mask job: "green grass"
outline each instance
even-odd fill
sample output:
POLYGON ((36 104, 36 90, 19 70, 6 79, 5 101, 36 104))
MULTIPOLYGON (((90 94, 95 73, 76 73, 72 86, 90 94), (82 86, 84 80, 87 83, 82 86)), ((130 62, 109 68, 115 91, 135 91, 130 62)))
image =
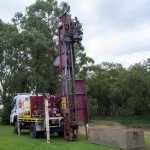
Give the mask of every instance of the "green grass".
MULTIPOLYGON (((80 135, 80 140, 78 141, 70 142, 66 141, 62 138, 55 135, 54 134, 51 138, 51 143, 49 144, 46 143, 46 138, 38 139, 31 139, 29 136, 29 135, 28 131, 22 131, 20 136, 14 134, 13 131, 13 127, 8 125, 0 125, 0 150, 46 150, 92 150, 119 150, 118 148, 114 148, 100 145, 92 144, 87 141, 84 137, 80 135)), ((150 145, 150 131, 149 133, 150 125, 150 118, 146 117, 130 117, 126 118, 118 117, 120 118, 104 117, 97 117, 93 119, 95 120, 114 121, 120 123, 125 126, 129 128, 140 128, 146 130, 144 131, 148 131, 149 134, 146 134, 145 139, 145 141, 146 145, 150 145)))
POLYGON ((113 148, 105 146, 98 145, 89 143, 86 139, 82 137, 79 141, 70 142, 66 141, 62 138, 56 136, 52 136, 51 139, 51 143, 49 144, 46 143, 46 138, 40 139, 31 139, 27 131, 25 131, 19 136, 14 134, 13 132, 13 128, 12 126, 8 126, 0 125, 0 150, 51 150, 49 149, 54 150, 120 150, 117 148, 113 148))
POLYGON ((150 117, 135 116, 133 117, 96 117, 92 119, 97 120, 101 120, 110 121, 114 121, 119 123, 129 128, 140 128, 150 130, 150 117))

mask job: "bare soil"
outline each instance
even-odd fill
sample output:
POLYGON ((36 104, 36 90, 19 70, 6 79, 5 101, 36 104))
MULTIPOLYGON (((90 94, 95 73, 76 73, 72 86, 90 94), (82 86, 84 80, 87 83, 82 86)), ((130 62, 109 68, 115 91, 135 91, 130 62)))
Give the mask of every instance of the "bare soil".
MULTIPOLYGON (((118 128, 121 129, 119 128, 125 129, 126 127, 116 122, 110 121, 97 121, 96 120, 92 121, 92 122, 88 124, 89 128, 118 128)), ((82 135, 86 135, 85 132, 85 126, 80 126, 79 129, 79 133, 82 135)))
MULTIPOLYGON (((119 123, 111 121, 97 121, 95 120, 90 123, 89 124, 89 128, 116 128, 123 129, 127 129, 127 128, 119 123)), ((150 137, 150 131, 146 129, 140 129, 142 128, 138 129, 140 128, 136 129, 137 130, 143 130, 144 132, 144 136, 146 140, 145 143, 146 141, 145 147, 146 145, 146 149, 150 150, 150 143, 149 145, 150 141, 149 143, 150 137)), ((86 135, 85 132, 85 128, 84 126, 80 126, 79 128, 79 132, 81 136, 85 136, 86 135)), ((131 127, 130 129, 132 129, 131 127)))
POLYGON ((91 121, 93 122, 89 123, 89 127, 96 128, 125 128, 125 126, 124 126, 119 123, 111 121, 91 121))

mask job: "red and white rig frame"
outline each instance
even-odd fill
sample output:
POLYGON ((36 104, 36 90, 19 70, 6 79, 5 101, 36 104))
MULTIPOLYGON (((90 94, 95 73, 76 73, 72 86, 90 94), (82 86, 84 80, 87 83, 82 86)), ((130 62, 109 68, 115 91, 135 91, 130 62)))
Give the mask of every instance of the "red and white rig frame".
POLYGON ((88 121, 87 100, 85 80, 76 80, 75 77, 75 54, 74 47, 75 43, 79 43, 82 39, 83 32, 82 31, 81 26, 76 17, 72 21, 71 19, 69 20, 68 14, 70 7, 68 7, 67 11, 63 13, 60 17, 61 20, 58 28, 59 36, 59 50, 60 54, 59 54, 61 77, 61 86, 62 106, 62 111, 64 118, 64 138, 67 140, 77 140, 78 138, 78 128, 79 124, 83 124, 87 125, 88 121))

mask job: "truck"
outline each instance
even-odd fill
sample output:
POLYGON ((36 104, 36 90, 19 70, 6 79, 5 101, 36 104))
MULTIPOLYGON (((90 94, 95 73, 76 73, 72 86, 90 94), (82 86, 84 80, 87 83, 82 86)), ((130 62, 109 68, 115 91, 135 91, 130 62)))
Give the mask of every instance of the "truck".
MULTIPOLYGON (((18 134, 18 125, 17 121, 19 121, 20 129, 20 130, 24 129, 28 129, 31 138, 40 138, 44 136, 44 132, 46 131, 45 116, 45 95, 43 94, 34 94, 22 93, 18 93, 17 96, 14 97, 12 106, 13 106, 10 117, 10 122, 14 127, 14 133, 18 134)), ((60 96, 50 95, 47 94, 46 97, 47 101, 48 99, 49 118, 49 124, 51 128, 50 130, 51 134, 57 132, 59 136, 63 136, 64 134, 64 124, 63 115, 61 112, 60 103, 61 99, 60 96)))
POLYGON ((86 84, 85 80, 76 79, 75 72, 75 54, 74 50, 75 44, 81 43, 83 34, 82 29, 77 17, 72 20, 68 17, 68 13, 70 9, 69 6, 64 13, 60 15, 60 22, 58 26, 58 35, 59 51, 59 55, 56 59, 54 65, 60 69, 61 83, 61 91, 60 96, 42 93, 28 94, 29 93, 19 94, 14 97, 13 104, 13 108, 11 112, 10 119, 10 123, 14 125, 14 133, 20 134, 21 129, 28 129, 30 134, 30 138, 35 138, 42 137, 45 131, 47 134, 47 141, 49 141, 49 133, 57 132, 59 136, 64 136, 64 140, 73 141, 78 140, 78 129, 80 124, 84 124, 86 129, 86 135, 87 137, 88 119, 87 94, 86 91, 86 84))

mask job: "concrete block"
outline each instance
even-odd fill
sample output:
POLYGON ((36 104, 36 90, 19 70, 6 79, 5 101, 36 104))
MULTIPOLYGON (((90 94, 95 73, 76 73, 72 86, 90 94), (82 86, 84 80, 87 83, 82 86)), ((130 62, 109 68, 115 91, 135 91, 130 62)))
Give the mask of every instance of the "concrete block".
POLYGON ((92 143, 104 145, 115 147, 126 149, 139 148, 144 148, 144 131, 134 130, 121 129, 111 128, 89 128, 89 139, 90 143, 92 143))

